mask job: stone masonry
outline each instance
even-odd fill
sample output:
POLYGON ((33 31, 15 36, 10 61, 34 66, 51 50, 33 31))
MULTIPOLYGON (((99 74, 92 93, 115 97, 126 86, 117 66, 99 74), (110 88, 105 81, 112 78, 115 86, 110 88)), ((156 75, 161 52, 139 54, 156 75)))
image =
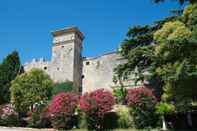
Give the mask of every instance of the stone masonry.
POLYGON ((75 87, 77 87, 77 91, 82 92, 87 92, 92 91, 99 88, 103 88, 111 90, 111 87, 115 86, 113 82, 113 69, 118 65, 126 61, 120 57, 120 55, 115 52, 109 53, 98 57, 90 58, 82 57, 81 52, 82 54, 82 43, 84 36, 77 27, 71 27, 63 29, 52 32, 53 39, 52 52, 52 56, 51 61, 47 61, 42 58, 38 60, 34 58, 31 63, 26 63, 24 66, 25 71, 28 71, 34 68, 42 69, 49 75, 54 82, 60 82, 73 81, 75 87))

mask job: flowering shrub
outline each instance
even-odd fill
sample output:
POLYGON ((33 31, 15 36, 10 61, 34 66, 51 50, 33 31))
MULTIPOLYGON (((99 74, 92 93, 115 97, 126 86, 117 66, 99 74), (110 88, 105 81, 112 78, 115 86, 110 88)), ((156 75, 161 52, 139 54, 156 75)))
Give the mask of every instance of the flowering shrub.
POLYGON ((27 122, 28 122, 28 127, 40 128, 44 128, 52 126, 51 125, 51 124, 47 116, 47 106, 46 108, 47 103, 40 102, 42 103, 38 103, 34 104, 34 106, 33 110, 28 112, 27 114, 29 118, 27 122))
POLYGON ((115 103, 115 100, 111 92, 107 91, 103 89, 98 89, 98 90, 88 93, 86 93, 81 97, 80 102, 80 106, 81 110, 85 112, 88 123, 88 128, 95 129, 102 129, 103 127, 102 120, 105 114, 109 112, 112 108, 115 103))
POLYGON ((138 87, 136 88, 128 89, 126 99, 127 104, 130 106, 136 105, 140 106, 141 104, 141 102, 143 98, 143 96, 146 96, 152 98, 153 101, 156 102, 156 98, 153 93, 152 90, 149 89, 145 87, 138 87))
POLYGON ((154 127, 157 126, 158 117, 155 113, 156 99, 156 98, 151 90, 145 87, 137 87, 139 88, 129 89, 128 88, 128 92, 126 97, 126 101, 129 106, 131 109, 131 114, 133 117, 135 127, 138 128, 154 127))
POLYGON ((8 104, 1 107, 1 116, 0 116, 2 123, 1 121, 1 125, 6 126, 17 126, 18 124, 18 114, 14 109, 14 107, 10 104, 8 104))
POLYGON ((72 120, 73 120, 76 107, 77 109, 78 100, 79 102, 78 96, 72 93, 67 93, 63 92, 53 97, 53 98, 51 102, 48 107, 48 112, 50 116, 52 124, 52 125, 54 128, 63 129, 67 129, 72 128, 73 124, 72 120))

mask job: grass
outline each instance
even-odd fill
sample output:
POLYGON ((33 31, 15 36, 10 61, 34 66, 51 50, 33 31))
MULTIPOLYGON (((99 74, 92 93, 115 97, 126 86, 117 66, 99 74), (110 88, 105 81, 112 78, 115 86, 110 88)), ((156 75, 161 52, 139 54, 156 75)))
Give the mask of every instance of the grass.
MULTIPOLYGON (((105 130, 108 131, 163 131, 160 129, 150 129, 152 130, 146 129, 139 130, 135 129, 116 129, 112 130, 105 130)), ((197 131, 197 129, 189 130, 191 129, 186 129, 180 130, 182 129, 178 130, 179 129, 175 130, 166 130, 169 131, 197 131)), ((87 129, 77 129, 75 130, 70 130, 73 131, 87 131, 87 129)))

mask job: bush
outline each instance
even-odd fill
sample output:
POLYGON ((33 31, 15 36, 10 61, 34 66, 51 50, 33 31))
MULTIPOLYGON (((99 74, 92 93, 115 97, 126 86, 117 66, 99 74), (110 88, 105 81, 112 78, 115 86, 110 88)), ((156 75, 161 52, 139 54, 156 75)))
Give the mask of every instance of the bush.
POLYGON ((46 128, 51 126, 50 120, 47 117, 47 110, 46 105, 48 104, 44 103, 38 103, 40 104, 35 104, 34 107, 33 111, 28 113, 28 117, 31 118, 27 121, 28 123, 28 127, 39 128, 46 128))
POLYGON ((128 128, 132 128, 134 126, 133 121, 133 119, 130 113, 130 111, 129 107, 128 107, 124 105, 116 105, 114 108, 115 111, 118 117, 117 124, 118 124, 118 128, 124 128, 122 129, 126 128, 124 129, 128 128))
POLYGON ((152 91, 145 87, 138 87, 140 88, 129 89, 126 98, 127 103, 131 108, 131 115, 133 116, 134 122, 135 127, 140 129, 148 127, 154 127, 156 126, 158 121, 158 117, 155 113, 156 99, 152 92, 152 91))
POLYGON ((19 125, 18 114, 14 109, 12 105, 10 104, 6 104, 8 105, 3 105, 1 108, 1 113, 0 118, 1 120, 0 125, 3 126, 17 126, 19 125))
POLYGON ((53 127, 57 129, 70 129, 74 126, 75 114, 74 114, 77 107, 78 101, 79 101, 79 97, 76 95, 72 93, 67 93, 63 92, 53 97, 53 98, 51 102, 48 107, 48 110, 52 124, 53 127))
POLYGON ((113 105, 114 105, 115 101, 114 97, 112 96, 111 92, 107 91, 106 91, 103 89, 98 89, 98 90, 88 93, 86 93, 81 97, 80 102, 80 107, 81 109, 86 115, 87 122, 89 130, 90 129, 96 129, 100 130, 103 129, 103 121, 104 115, 105 115, 111 110, 113 105))
POLYGON ((33 105, 36 103, 44 102, 48 100, 51 95, 52 87, 53 87, 53 83, 49 76, 42 71, 43 70, 34 69, 29 72, 23 74, 17 77, 12 83, 10 91, 11 91, 11 101, 19 113, 26 113, 30 110, 31 112, 33 109, 33 105))
POLYGON ((113 96, 115 97, 116 101, 116 103, 121 103, 119 104, 123 103, 124 104, 125 103, 124 99, 125 101, 125 97, 127 93, 127 92, 126 88, 122 87, 115 87, 113 90, 113 96))
POLYGON ((57 83, 55 84, 52 91, 52 95, 54 96, 62 92, 68 92, 73 90, 73 82, 67 81, 69 82, 57 83))

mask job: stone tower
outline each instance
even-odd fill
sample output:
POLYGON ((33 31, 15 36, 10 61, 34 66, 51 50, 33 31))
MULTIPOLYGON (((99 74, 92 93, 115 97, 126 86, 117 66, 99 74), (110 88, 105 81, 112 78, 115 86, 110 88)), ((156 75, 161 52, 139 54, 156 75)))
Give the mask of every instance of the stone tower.
POLYGON ((81 54, 82 50, 82 42, 84 38, 83 34, 81 33, 77 27, 69 27, 71 28, 67 28, 59 30, 52 32, 53 38, 52 56, 50 73, 52 78, 55 82, 62 82, 69 81, 73 81, 74 85, 75 88, 76 86, 76 91, 79 91, 80 93, 82 86, 82 58, 81 54))

